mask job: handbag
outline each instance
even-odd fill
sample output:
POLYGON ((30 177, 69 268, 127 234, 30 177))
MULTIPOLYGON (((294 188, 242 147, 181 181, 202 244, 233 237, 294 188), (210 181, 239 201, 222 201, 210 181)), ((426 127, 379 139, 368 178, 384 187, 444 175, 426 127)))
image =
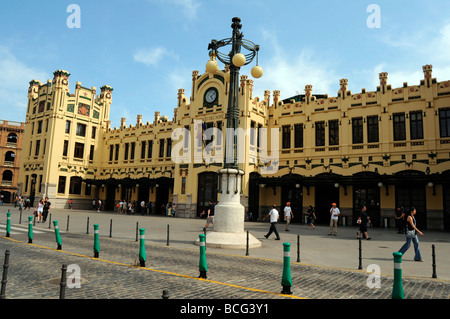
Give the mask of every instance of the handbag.
POLYGON ((407 230, 406 235, 407 238, 414 238, 416 234, 415 235, 415 230, 407 230))

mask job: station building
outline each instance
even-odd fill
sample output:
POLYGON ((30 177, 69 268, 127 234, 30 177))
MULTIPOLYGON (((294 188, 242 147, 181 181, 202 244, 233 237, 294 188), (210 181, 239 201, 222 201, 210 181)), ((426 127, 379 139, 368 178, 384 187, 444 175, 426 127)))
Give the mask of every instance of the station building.
POLYGON ((25 127, 24 123, 4 120, 0 120, 0 177, 1 181, 0 186, 0 200, 1 204, 6 203, 13 203, 15 199, 17 192, 19 176, 19 172, 20 158, 22 150, 23 136, 25 127))
MULTIPOLYGON (((397 206, 416 207, 419 228, 450 230, 450 81, 439 81, 432 77, 432 65, 424 65, 421 83, 392 88, 387 73, 379 73, 379 84, 376 88, 355 93, 348 90, 348 79, 340 79, 340 88, 336 95, 314 94, 312 85, 306 85, 303 94, 283 99, 280 91, 265 91, 263 97, 253 96, 254 81, 245 75, 240 76, 239 97, 239 127, 245 132, 239 168, 243 170, 241 202, 255 220, 260 220, 274 203, 281 210, 290 201, 297 222, 304 221, 304 213, 309 205, 315 207, 318 223, 328 224, 330 204, 336 202, 341 211, 341 224, 355 225, 361 206, 365 204, 375 227, 394 227, 394 211, 397 206), (279 134, 261 134, 265 129, 279 134)), ((36 198, 48 196, 55 207, 66 207, 71 198, 75 208, 90 208, 94 199, 101 199, 111 211, 121 199, 151 202, 151 213, 160 214, 162 204, 177 203, 177 216, 195 218, 207 207, 209 200, 221 200, 217 170, 222 168, 225 135, 208 140, 204 133, 210 128, 225 131, 229 86, 226 68, 213 73, 192 71, 191 97, 186 96, 184 89, 179 89, 172 118, 156 113, 151 122, 144 122, 140 114, 131 125, 123 117, 119 127, 111 127, 109 119, 113 90, 110 86, 86 88, 76 81, 74 93, 69 92, 69 72, 62 70, 55 71, 53 79, 44 84, 36 80, 30 81, 22 161, 20 167, 19 194, 36 198), (189 133, 189 139, 179 139, 179 129, 189 133)))

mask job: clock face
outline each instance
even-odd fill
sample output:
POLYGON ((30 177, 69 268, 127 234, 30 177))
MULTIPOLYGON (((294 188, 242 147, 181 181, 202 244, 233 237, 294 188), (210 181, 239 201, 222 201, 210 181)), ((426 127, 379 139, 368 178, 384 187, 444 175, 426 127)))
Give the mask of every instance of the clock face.
POLYGON ((207 103, 212 103, 216 100, 217 96, 217 91, 214 89, 212 88, 208 90, 205 95, 205 99, 207 103))

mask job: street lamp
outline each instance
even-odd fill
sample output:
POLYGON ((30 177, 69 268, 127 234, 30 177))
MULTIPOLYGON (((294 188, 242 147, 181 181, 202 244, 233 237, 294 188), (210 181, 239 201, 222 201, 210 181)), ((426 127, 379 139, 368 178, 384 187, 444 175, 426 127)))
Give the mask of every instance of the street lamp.
MULTIPOLYGON (((243 38, 243 33, 239 31, 242 27, 240 18, 234 17, 232 20, 232 37, 220 40, 213 39, 208 46, 211 60, 207 62, 206 70, 213 74, 218 68, 216 58, 223 63, 229 66, 229 80, 230 86, 228 94, 227 123, 227 131, 226 140, 225 159, 224 168, 238 168, 237 157, 237 137, 235 133, 238 127, 239 119, 239 106, 238 102, 239 84, 239 73, 240 67, 247 65, 252 62, 254 58, 258 59, 259 46, 250 41, 243 38), (231 45, 231 49, 229 53, 225 54, 219 51, 219 49, 231 45), (240 53, 244 48, 247 54, 240 53)), ((257 78, 261 77, 263 73, 262 68, 257 64, 251 71, 253 77, 257 78)))
MULTIPOLYGON (((241 248, 261 246, 261 242, 244 230, 245 208, 240 202, 240 196, 241 182, 244 171, 239 170, 237 148, 239 117, 239 71, 241 67, 250 64, 258 54, 259 46, 245 39, 240 31, 241 27, 240 18, 234 17, 232 21, 232 37, 218 41, 213 39, 208 46, 210 58, 206 66, 206 71, 213 74, 218 71, 217 59, 226 65, 225 70, 230 69, 224 74, 227 81, 229 75, 228 105, 226 119, 225 151, 223 168, 218 171, 220 187, 220 203, 216 205, 215 212, 214 231, 207 234, 206 245, 221 248, 241 248), (229 54, 222 53, 219 49, 228 46, 232 46, 229 54)), ((252 70, 252 75, 259 78, 262 74, 262 68, 258 66, 252 70)))

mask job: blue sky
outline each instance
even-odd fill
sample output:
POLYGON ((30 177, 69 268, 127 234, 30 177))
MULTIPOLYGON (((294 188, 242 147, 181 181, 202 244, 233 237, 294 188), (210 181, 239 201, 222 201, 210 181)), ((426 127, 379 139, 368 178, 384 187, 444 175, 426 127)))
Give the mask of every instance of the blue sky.
MULTIPOLYGON (((356 1, 306 1, 164 0, 51 0, 41 1, 22 0, 18 1, 2 1, 0 5, 0 119, 25 121, 28 83, 35 78, 45 83, 58 68, 70 71, 70 92, 74 92, 75 82, 79 81, 86 87, 109 85, 114 88, 111 115, 112 126, 120 126, 120 117, 127 117, 127 124, 135 124, 137 114, 142 114, 144 122, 153 121, 155 110, 172 118, 179 88, 184 88, 188 97, 190 92, 192 70, 204 71, 208 56, 207 46, 211 40, 231 37, 231 19, 236 16, 242 19, 244 37, 260 45, 259 63, 264 69, 263 77, 255 80, 254 95, 262 97, 264 90, 280 90, 282 99, 304 92, 305 84, 312 84, 314 93, 337 95, 340 78, 348 78, 350 91, 359 92, 363 88, 375 91, 379 72, 389 72, 389 81, 396 88, 404 83, 418 84, 423 75, 422 65, 433 64, 433 75, 439 81, 450 80, 450 1, 429 0, 425 1, 356 1), (80 28, 69 28, 66 22, 72 11, 66 12, 71 3, 80 7, 80 28), (366 21, 373 12, 366 12, 369 4, 376 4, 380 10, 380 28, 369 28, 366 21)), ((241 74, 250 75, 252 64, 241 69, 241 74)))

